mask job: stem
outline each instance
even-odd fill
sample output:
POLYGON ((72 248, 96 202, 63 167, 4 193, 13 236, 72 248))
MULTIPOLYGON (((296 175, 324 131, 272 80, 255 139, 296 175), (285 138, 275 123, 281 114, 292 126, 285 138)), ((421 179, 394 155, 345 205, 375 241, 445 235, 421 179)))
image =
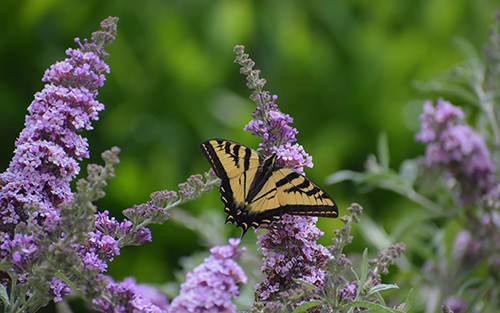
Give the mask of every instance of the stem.
POLYGON ((487 116, 490 122, 493 132, 495 144, 496 147, 500 147, 500 130, 499 126, 497 122, 498 120, 496 116, 493 103, 490 101, 486 101, 483 106, 487 116))

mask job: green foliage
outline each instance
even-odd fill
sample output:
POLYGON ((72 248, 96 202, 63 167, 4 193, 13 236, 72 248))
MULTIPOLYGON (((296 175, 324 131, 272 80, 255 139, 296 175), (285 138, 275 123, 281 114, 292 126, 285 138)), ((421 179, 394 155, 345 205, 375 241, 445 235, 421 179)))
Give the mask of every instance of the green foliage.
MULTIPOLYGON (((500 60, 499 56, 500 36, 500 11, 497 11, 495 25, 490 28, 490 41, 485 45, 482 57, 469 42, 463 39, 457 39, 456 43, 465 56, 465 60, 450 71, 435 80, 417 85, 423 90, 431 90, 442 95, 463 101, 465 112, 476 117, 473 129, 461 118, 456 121, 448 121, 445 131, 439 133, 439 119, 443 117, 424 108, 420 135, 427 133, 427 139, 418 139, 428 145, 425 156, 403 161, 398 172, 389 167, 389 147, 386 134, 379 136, 378 156, 369 155, 364 172, 346 170, 337 172, 328 177, 330 184, 348 180, 353 181, 367 189, 379 188, 395 192, 413 201, 430 212, 419 219, 398 218, 398 225, 389 237, 374 223, 369 223, 362 232, 366 238, 379 236, 390 242, 408 230, 422 238, 410 242, 403 240, 410 248, 413 257, 425 261, 421 268, 416 267, 408 274, 414 277, 415 287, 421 298, 427 301, 426 311, 435 310, 444 303, 442 312, 452 312, 451 307, 461 312, 497 312, 500 294, 498 268, 500 246, 496 244, 500 228, 499 213, 499 197, 495 190, 500 187, 498 169, 500 150, 500 120, 498 116, 500 105, 498 77, 500 60), (456 146, 470 144, 474 147, 469 151, 462 149, 461 156, 452 155, 453 144, 451 140, 455 140, 456 146), (467 130, 467 135, 452 135, 453 126, 458 130, 467 130), (477 155, 481 155, 479 159, 480 176, 473 164, 477 155), (436 119, 429 123, 429 117, 436 114, 436 119), (481 184, 483 177, 488 177, 488 183, 481 184), (436 128, 436 132, 425 127, 436 128), (495 165, 491 165, 490 157, 495 165)), ((424 309, 422 303, 417 309, 424 309)), ((447 114, 444 110, 438 114, 447 114)))
MULTIPOLYGON (((109 50, 111 73, 98 99, 107 106, 89 137, 93 164, 97 162, 100 152, 115 144, 124 150, 116 177, 107 188, 107 197, 96 202, 101 211, 108 209, 118 218, 122 210, 147 201, 151 191, 173 188, 192 174, 206 171, 207 165, 197 147, 201 141, 214 137, 228 138, 255 147, 258 141, 241 131, 253 111, 244 82, 231 62, 234 44, 244 44, 259 64, 272 92, 278 94, 281 109, 295 118, 295 125, 300 131, 299 140, 313 157, 316 166, 306 173, 313 181, 321 182, 325 174, 349 168, 330 177, 329 182, 343 182, 328 189, 343 211, 354 199, 366 208, 363 223, 353 230, 354 235, 362 235, 369 244, 381 244, 381 240, 370 240, 374 232, 388 245, 397 241, 407 242, 407 263, 397 264, 402 273, 392 276, 402 290, 410 290, 399 280, 414 276, 424 261, 451 257, 448 250, 459 227, 445 219, 452 213, 445 193, 438 195, 441 206, 414 189, 418 166, 414 157, 423 153, 423 146, 413 142, 421 106, 420 98, 438 94, 457 100, 456 104, 477 103, 475 95, 459 75, 451 75, 456 81, 449 83, 450 75, 438 76, 429 83, 421 83, 463 61, 463 55, 450 38, 463 37, 473 47, 480 47, 487 39, 487 28, 492 23, 497 1, 435 1, 331 1, 167 1, 153 0, 138 6, 136 1, 7 1, 0 2, 0 24, 3 31, 0 46, 0 91, 2 95, 0 141, 4 151, 12 151, 33 94, 44 86, 40 79, 47 66, 63 58, 63 49, 72 45, 74 36, 86 36, 99 21, 111 14, 120 17, 119 36, 109 50), (368 170, 359 176, 365 156, 377 150, 377 136, 382 130, 391 141, 390 158, 386 151, 368 159, 368 170), (358 182, 367 193, 361 194, 347 180, 358 182), (393 190, 406 199, 378 190, 393 190), (449 227, 436 232, 443 223, 449 227)), ((200 200, 184 204, 164 226, 152 228, 153 242, 135 250, 126 250, 110 265, 109 274, 118 279, 134 274, 140 282, 162 283, 175 277, 170 273, 191 267, 186 257, 206 245, 223 244, 232 228, 222 226, 224 218, 217 191, 200 200)), ((477 105, 467 107, 472 120, 487 124, 477 105)), ((339 222, 319 222, 327 235, 341 226, 339 222)), ((358 254, 367 244, 358 242, 347 248, 346 253, 358 254)), ((249 233, 242 244, 254 250, 255 236, 249 233)), ((3 153, 0 166, 7 168, 12 155, 3 153)), ((404 302, 404 296, 387 292, 397 302, 404 302)), ((249 281, 245 297, 251 298, 253 282, 249 281)), ((243 260, 251 264, 259 263, 253 256, 243 260)), ((489 141, 498 143, 492 134, 489 141)))

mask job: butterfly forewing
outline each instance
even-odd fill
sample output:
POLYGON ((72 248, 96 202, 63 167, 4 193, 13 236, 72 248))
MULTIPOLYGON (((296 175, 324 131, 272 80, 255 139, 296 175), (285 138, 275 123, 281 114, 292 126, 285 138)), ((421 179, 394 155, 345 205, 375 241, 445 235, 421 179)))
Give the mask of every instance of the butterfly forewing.
POLYGON ((216 174, 221 180, 221 199, 225 206, 225 211, 228 215, 226 222, 236 222, 237 226, 243 229, 242 237, 250 226, 255 228, 262 224, 268 224, 280 218, 282 214, 288 213, 299 215, 307 215, 327 217, 337 217, 338 209, 332 198, 323 190, 307 178, 296 171, 283 166, 276 163, 276 155, 265 158, 253 149, 237 143, 221 139, 214 139, 203 142, 200 146, 203 153, 213 168, 216 174))
POLYGON ((280 200, 280 204, 284 209, 285 213, 300 215, 304 215, 328 217, 338 217, 338 210, 336 205, 332 198, 323 190, 313 182, 294 170, 284 167, 276 170, 274 177, 281 177, 276 183, 278 194, 277 196, 280 200))

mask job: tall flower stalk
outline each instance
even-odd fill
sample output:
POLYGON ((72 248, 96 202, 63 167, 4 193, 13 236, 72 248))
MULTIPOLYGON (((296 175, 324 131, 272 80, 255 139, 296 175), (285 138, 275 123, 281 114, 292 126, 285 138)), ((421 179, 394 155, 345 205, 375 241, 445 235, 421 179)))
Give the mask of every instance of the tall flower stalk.
MULTIPOLYGON (((63 265, 69 262, 81 265, 87 272, 96 274, 105 270, 106 262, 118 254, 114 239, 89 232, 91 228, 71 215, 73 201, 79 197, 70 190, 70 183, 81 170, 77 162, 89 157, 87 140, 77 133, 85 129, 92 130, 91 120, 98 120, 98 112, 104 109, 104 105, 97 101, 98 88, 103 86, 105 79, 104 73, 109 73, 109 68, 103 60, 109 55, 103 49, 115 39, 117 18, 109 18, 101 23, 103 31, 95 32, 91 43, 85 40, 83 44, 77 39, 80 49, 67 49, 68 58, 51 66, 46 72, 42 80, 48 83, 42 91, 37 93, 28 110, 24 129, 17 140, 13 158, 7 171, 0 175, 0 202, 2 223, 0 227, 2 264, 12 264, 7 273, 10 277, 10 285, 3 285, 10 293, 10 302, 5 305, 12 311, 35 311, 52 298, 57 301, 70 290, 63 265), (92 245, 86 246, 77 244, 88 234, 95 239, 92 245), (74 223, 72 232, 64 229, 65 223, 74 223), (48 264, 62 265, 58 270, 48 264), (69 258, 60 264, 62 255, 69 258)), ((103 156, 109 165, 105 168, 95 168, 105 180, 113 176, 113 168, 117 163, 117 148, 103 156)), ((85 216, 93 213, 92 206, 85 201, 76 210, 85 216)), ((97 183, 94 192, 102 186, 97 183)), ((92 183, 87 180, 89 189, 92 183)))
POLYGON ((247 283, 247 278, 242 269, 236 262, 238 260, 245 249, 237 249, 240 243, 240 239, 230 238, 229 245, 213 247, 210 251, 212 255, 205 259, 203 263, 198 266, 191 272, 187 274, 186 280, 181 286, 180 294, 173 300, 169 308, 169 312, 184 313, 192 312, 209 313, 227 313, 236 312, 236 306, 230 301, 235 297, 239 295, 238 283, 247 283))
MULTIPOLYGON (((280 220, 273 222, 269 228, 269 232, 258 237, 258 243, 264 255, 262 270, 268 276, 264 281, 256 286, 256 301, 267 301, 276 299, 280 292, 292 289, 298 285, 293 279, 303 279, 318 287, 323 286, 324 270, 325 264, 333 258, 326 248, 315 242, 323 233, 315 225, 317 218, 310 219, 302 216, 292 216, 285 214, 280 220)), ((244 51, 244 46, 236 46, 234 50, 237 56, 235 61, 241 66, 240 73, 247 75, 247 85, 250 89, 254 89, 250 97, 256 104, 256 108, 252 114, 253 120, 243 129, 262 139, 259 146, 265 156, 276 154, 278 163, 297 170, 303 172, 303 167, 313 167, 312 159, 296 141, 297 129, 290 126, 293 120, 289 115, 281 112, 276 104, 277 96, 271 96, 270 92, 263 90, 265 79, 259 77, 260 71, 252 68, 255 64, 244 51)))

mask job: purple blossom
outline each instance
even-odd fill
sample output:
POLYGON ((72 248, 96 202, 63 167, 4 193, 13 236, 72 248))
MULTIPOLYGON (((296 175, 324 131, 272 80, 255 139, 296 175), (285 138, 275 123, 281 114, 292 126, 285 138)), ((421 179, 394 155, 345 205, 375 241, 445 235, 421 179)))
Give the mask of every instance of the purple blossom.
POLYGON ((106 260, 112 261, 115 256, 120 254, 120 251, 118 247, 117 242, 114 238, 108 235, 104 234, 97 230, 89 232, 90 238, 87 243, 86 247, 85 247, 87 251, 97 254, 101 259, 106 260))
MULTIPOLYGON (((74 204, 75 197, 69 184, 80 172, 79 161, 89 157, 87 140, 80 135, 80 131, 92 129, 92 121, 98 119, 98 112, 104 109, 104 105, 96 100, 97 90, 105 81, 104 73, 109 73, 109 68, 100 57, 104 55, 103 46, 108 44, 115 38, 102 32, 94 36, 91 43, 80 44, 80 49, 67 49, 66 54, 70 57, 55 64, 46 72, 42 80, 48 83, 41 92, 36 93, 25 118, 25 126, 15 143, 14 156, 8 169, 0 175, 0 214, 1 262, 11 262, 10 302, 16 304, 16 311, 30 311, 44 305, 50 300, 59 301, 71 289, 64 281, 51 275, 58 272, 79 284, 96 283, 107 266, 106 262, 119 253, 115 239, 97 230, 88 234, 87 218, 94 208, 83 194, 79 193, 80 202, 74 204), (90 239, 85 247, 82 243, 87 234, 90 239)), ((107 173, 100 179, 99 184, 109 177, 116 162, 107 159, 107 173)), ((117 18, 108 18, 103 24, 107 30, 116 28, 117 18)), ((90 182, 78 182, 79 188, 90 182)), ((117 154, 116 149, 108 155, 117 154)), ((96 292, 91 287, 89 293, 96 292)))
POLYGON ((152 287, 147 288, 143 286, 135 284, 135 280, 132 278, 126 278, 123 282, 117 283, 110 281, 107 287, 108 291, 110 294, 110 299, 99 298, 93 300, 94 309, 101 312, 118 313, 138 312, 151 313, 167 313, 168 301, 166 297, 152 287))
POLYGON ((95 214, 96 219, 95 224, 96 231, 90 233, 91 239, 87 245, 87 248, 91 248, 96 244, 104 247, 106 251, 103 250, 98 253, 105 255, 105 259, 112 260, 114 256, 119 254, 118 242, 113 238, 120 238, 121 242, 121 245, 128 244, 132 244, 139 245, 147 241, 151 241, 152 238, 150 230, 143 226, 136 227, 131 221, 125 219, 120 223, 113 217, 109 218, 109 213, 107 210, 103 212, 95 214), (104 239, 105 243, 101 243, 104 239))
POLYGON ((325 272, 325 266, 333 257, 326 247, 318 244, 315 241, 324 234, 316 227, 317 217, 306 219, 304 217, 285 214, 281 217, 280 222, 271 224, 269 232, 258 236, 258 243, 264 256, 261 270, 268 276, 265 280, 255 286, 256 292, 256 299, 262 301, 272 300, 277 297, 279 292, 295 287, 296 283, 292 279, 301 279, 319 287, 323 287, 325 272))
POLYGON ((63 296, 70 293, 70 289, 69 285, 62 280, 56 277, 52 277, 54 278, 50 281, 45 282, 50 286, 48 292, 49 290, 50 296, 54 298, 54 302, 57 302, 62 300, 62 296, 63 296))
POLYGON ((439 98, 435 108, 430 100, 424 103, 424 111, 420 118, 422 123, 421 131, 415 135, 416 140, 428 144, 426 151, 425 162, 428 167, 441 167, 445 169, 447 174, 457 180, 461 185, 461 202, 468 203, 478 197, 490 202, 495 202, 500 194, 500 185, 495 175, 496 166, 492 161, 485 142, 482 137, 463 121, 464 115, 461 109, 439 98))
MULTIPOLYGON (((325 273, 324 269, 326 265, 333 257, 325 247, 317 244, 316 240, 323 234, 315 225, 317 218, 310 218, 299 216, 292 216, 285 214, 277 221, 271 223, 269 232, 258 237, 258 242, 264 254, 264 264, 261 270, 268 276, 263 282, 255 286, 256 291, 255 298, 260 301, 265 301, 275 298, 280 291, 286 291, 295 287, 295 283, 292 278, 299 278, 319 287, 323 287, 325 273)), ((261 71, 253 69, 254 63, 244 51, 244 46, 236 46, 234 50, 236 54, 236 62, 241 65, 240 73, 247 75, 248 87, 254 90, 250 98, 256 103, 256 108, 252 114, 253 119, 245 126, 244 131, 251 131, 253 135, 262 138, 259 147, 265 156, 275 154, 279 163, 303 173, 303 166, 313 167, 312 157, 307 154, 301 145, 293 144, 299 131, 289 125, 294 121, 289 115, 281 112, 276 104, 277 96, 263 90, 266 81, 259 77, 261 71)))
POLYGON ((295 136, 298 132, 298 130, 288 125, 294 121, 288 114, 281 113, 275 103, 277 96, 273 96, 272 101, 256 108, 252 115, 254 119, 247 124, 244 129, 246 131, 251 131, 253 135, 262 139, 257 150, 262 150, 264 155, 268 156, 273 154, 277 154, 277 161, 281 164, 302 172, 304 166, 312 167, 312 157, 305 152, 302 146, 296 144, 292 145, 296 140, 295 136))
POLYGON ((354 301, 356 297, 358 287, 356 283, 352 283, 348 282, 346 288, 341 289, 339 293, 342 300, 347 301, 354 301))
POLYGON ((198 266, 191 272, 187 274, 186 281, 181 286, 180 294, 173 300, 169 308, 170 312, 182 313, 186 312, 201 313, 236 312, 236 307, 230 300, 239 295, 238 285, 237 284, 241 282, 246 283, 247 279, 243 271, 236 261, 244 250, 237 249, 241 239, 236 239, 230 238, 229 245, 212 247, 211 251, 212 255, 204 260, 204 262, 198 266))
POLYGON ((42 224, 47 218, 58 219, 57 207, 63 202, 69 202, 74 197, 69 184, 81 170, 77 161, 89 157, 87 140, 77 133, 83 129, 92 130, 91 120, 97 120, 99 111, 103 110, 104 106, 95 100, 97 87, 103 86, 104 78, 103 72, 109 72, 108 66, 91 52, 84 53, 79 50, 67 49, 69 58, 52 66, 45 74, 43 80, 49 82, 42 92, 37 93, 28 109, 29 114, 26 118, 24 129, 15 143, 16 147, 13 158, 7 171, 0 175, 0 201, 3 226, 0 232, 10 235, 12 227, 27 216, 21 212, 24 205, 38 205, 39 209, 33 215, 42 224))
POLYGON ((108 266, 107 263, 103 260, 94 252, 84 252, 83 255, 83 262, 85 269, 89 270, 90 271, 95 271, 100 273, 105 272, 108 266))
MULTIPOLYGON (((71 86, 88 90, 95 90, 104 85, 105 77, 102 73, 105 72, 109 73, 109 68, 105 62, 92 52, 87 52, 85 53, 79 50, 70 49, 65 52, 70 58, 53 65, 46 71, 42 81, 51 83, 56 85, 67 86, 71 86)), ((92 115, 93 113, 97 116, 95 112, 88 112, 92 115)))
POLYGON ((0 247, 1 248, 2 258, 10 260, 12 264, 10 271, 15 273, 20 274, 24 273, 39 257, 41 252, 39 245, 35 243, 34 236, 30 235, 20 234, 15 234, 13 239, 6 238, 0 247))
POLYGON ((449 297, 445 300, 444 304, 448 306, 453 312, 458 313, 464 311, 467 306, 467 302, 462 299, 457 297, 449 297))
POLYGON ((271 96, 268 91, 262 91, 265 84, 265 79, 259 77, 260 71, 252 68, 255 64, 244 51, 244 46, 236 46, 234 50, 236 57, 235 61, 241 65, 240 73, 247 75, 247 85, 250 89, 254 89, 250 98, 257 104, 256 108, 252 114, 252 119, 244 128, 245 131, 251 131, 253 135, 262 139, 258 147, 266 157, 274 154, 278 155, 277 162, 302 172, 304 166, 312 167, 312 157, 305 152, 302 146, 296 144, 292 146, 295 141, 298 130, 288 125, 293 122, 293 118, 288 115, 281 112, 276 104, 277 95, 271 96))

